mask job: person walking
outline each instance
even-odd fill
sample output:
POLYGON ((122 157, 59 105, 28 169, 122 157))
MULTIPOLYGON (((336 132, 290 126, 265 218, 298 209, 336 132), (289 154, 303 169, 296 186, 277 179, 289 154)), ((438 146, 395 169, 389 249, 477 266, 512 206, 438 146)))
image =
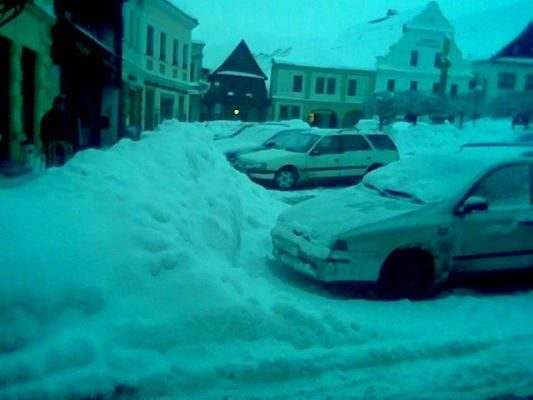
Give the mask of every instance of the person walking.
POLYGON ((69 139, 67 128, 66 101, 65 96, 61 95, 55 98, 53 104, 53 108, 44 115, 41 121, 41 136, 46 158, 46 166, 61 166, 73 155, 73 146, 69 139))

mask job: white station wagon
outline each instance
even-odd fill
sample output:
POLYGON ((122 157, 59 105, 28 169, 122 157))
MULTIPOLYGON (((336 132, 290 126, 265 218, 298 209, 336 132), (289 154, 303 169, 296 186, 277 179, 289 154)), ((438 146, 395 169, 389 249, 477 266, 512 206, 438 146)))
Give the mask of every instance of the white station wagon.
POLYGON ((313 129, 303 132, 295 132, 289 135, 283 135, 268 148, 238 156, 235 167, 255 180, 273 182, 278 189, 289 190, 298 184, 314 180, 327 180, 345 178, 360 177, 373 170, 399 159, 398 150, 390 138, 384 134, 363 134, 355 130, 327 130, 313 129))
POLYGON ((463 149, 460 153, 448 155, 421 155, 393 163, 366 176, 361 184, 332 194, 327 194, 292 207, 281 214, 272 233, 274 257, 283 264, 321 281, 355 281, 375 284, 377 294, 382 297, 399 298, 405 297, 412 298, 423 296, 446 281, 452 273, 474 273, 501 270, 523 269, 533 267, 533 147, 492 147, 463 149))

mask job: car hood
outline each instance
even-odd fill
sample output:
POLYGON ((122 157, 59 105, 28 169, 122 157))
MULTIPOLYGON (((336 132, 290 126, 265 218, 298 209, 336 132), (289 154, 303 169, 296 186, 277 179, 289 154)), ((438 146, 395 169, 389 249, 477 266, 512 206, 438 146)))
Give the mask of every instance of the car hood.
POLYGON ((323 195, 311 200, 306 201, 290 208, 280 215, 274 232, 282 236, 291 235, 301 236, 310 241, 328 247, 342 234, 421 209, 423 205, 408 202, 384 197, 362 186, 358 186, 323 195))
POLYGON ((276 149, 267 149, 265 150, 261 150, 250 153, 239 157, 239 160, 253 162, 266 162, 286 157, 290 155, 298 154, 293 152, 288 152, 284 150, 276 149))

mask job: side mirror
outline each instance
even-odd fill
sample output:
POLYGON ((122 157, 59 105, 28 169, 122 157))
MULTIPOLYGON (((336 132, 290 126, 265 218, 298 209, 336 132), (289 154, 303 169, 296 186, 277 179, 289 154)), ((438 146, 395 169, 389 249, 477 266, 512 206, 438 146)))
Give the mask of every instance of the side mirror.
POLYGON ((485 198, 477 196, 471 196, 465 200, 463 204, 458 208, 458 213, 462 215, 468 214, 477 211, 484 211, 488 210, 489 206, 487 201, 485 198))
POLYGON ((310 152, 310 155, 313 156, 317 156, 321 155, 321 152, 318 150, 314 150, 310 152))

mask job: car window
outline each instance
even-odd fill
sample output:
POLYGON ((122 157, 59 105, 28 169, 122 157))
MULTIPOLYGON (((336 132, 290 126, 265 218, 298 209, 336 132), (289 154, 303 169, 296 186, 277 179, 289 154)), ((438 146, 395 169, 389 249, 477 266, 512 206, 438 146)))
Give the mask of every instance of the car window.
POLYGON ((342 151, 345 152, 365 150, 371 150, 371 148, 367 141, 363 137, 359 135, 346 135, 341 138, 342 147, 342 151))
POLYGON ((475 188, 472 194, 474 196, 479 196, 485 198, 489 204, 489 209, 520 208, 531 205, 531 175, 530 166, 526 164, 516 164, 498 168, 490 173, 481 180, 475 188))
POLYGON ((365 137, 372 143, 372 145, 378 150, 397 150, 396 146, 395 145, 391 139, 386 135, 369 135, 365 137))
POLYGON ((341 141, 339 136, 327 136, 322 138, 322 139, 313 150, 321 154, 337 154, 341 152, 341 141))

